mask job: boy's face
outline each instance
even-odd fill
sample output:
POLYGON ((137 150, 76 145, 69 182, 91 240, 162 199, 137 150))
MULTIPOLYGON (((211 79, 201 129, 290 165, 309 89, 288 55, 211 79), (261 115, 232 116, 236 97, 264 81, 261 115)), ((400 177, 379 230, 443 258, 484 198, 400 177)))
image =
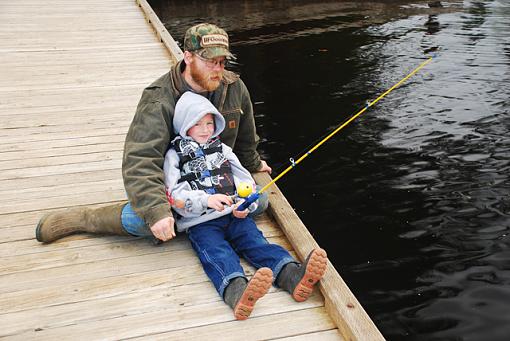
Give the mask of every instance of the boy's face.
POLYGON ((201 118, 198 122, 187 131, 187 135, 199 144, 203 144, 207 142, 210 138, 214 132, 215 128, 214 123, 214 118, 212 114, 207 114, 201 118))

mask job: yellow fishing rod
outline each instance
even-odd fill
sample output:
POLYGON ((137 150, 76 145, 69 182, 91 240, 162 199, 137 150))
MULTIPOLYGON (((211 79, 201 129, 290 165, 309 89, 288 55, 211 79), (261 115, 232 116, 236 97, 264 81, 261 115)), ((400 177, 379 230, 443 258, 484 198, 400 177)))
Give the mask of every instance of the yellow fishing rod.
POLYGON ((260 194, 267 190, 272 185, 286 174, 318 148, 341 130, 366 111, 370 107, 372 106, 416 73, 422 68, 432 61, 434 57, 430 57, 407 75, 373 101, 369 103, 362 109, 338 127, 314 146, 307 152, 295 161, 291 158, 291 165, 289 166, 281 173, 258 191, 248 196, 242 204, 238 208, 239 211, 243 211, 259 198, 260 194))

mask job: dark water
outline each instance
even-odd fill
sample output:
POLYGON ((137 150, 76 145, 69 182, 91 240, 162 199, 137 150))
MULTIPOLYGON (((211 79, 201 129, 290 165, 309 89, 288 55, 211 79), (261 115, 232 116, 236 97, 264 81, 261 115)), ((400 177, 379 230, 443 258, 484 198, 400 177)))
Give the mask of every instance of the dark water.
POLYGON ((335 266, 388 340, 510 340, 510 176, 509 99, 510 93, 510 1, 442 1, 442 7, 429 6, 425 1, 344 2, 314 1, 150 1, 172 36, 181 39, 186 28, 201 21, 214 21, 228 30, 239 64, 233 66, 250 88, 255 108, 263 155, 278 172, 286 169, 290 157, 296 158, 343 121, 396 82, 433 53, 438 53, 433 62, 314 153, 277 183, 319 243, 326 248, 335 266))

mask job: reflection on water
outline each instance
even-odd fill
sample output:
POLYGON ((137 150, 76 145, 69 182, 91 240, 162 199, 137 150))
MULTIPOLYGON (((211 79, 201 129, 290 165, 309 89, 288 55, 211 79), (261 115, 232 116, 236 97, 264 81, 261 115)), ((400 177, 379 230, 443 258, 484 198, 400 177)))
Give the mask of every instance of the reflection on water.
POLYGON ((269 2, 247 1, 151 1, 152 5, 174 37, 181 37, 188 26, 203 21, 214 21, 228 30, 239 64, 235 66, 249 87, 255 106, 264 155, 277 170, 285 169, 290 157, 298 157, 321 137, 397 81, 433 53, 438 54, 433 62, 318 150, 297 168, 279 181, 279 185, 320 244, 328 250, 334 264, 388 340, 507 340, 510 333, 510 286, 510 196, 510 139, 508 135, 510 124, 510 3, 495 1, 289 1, 269 2))

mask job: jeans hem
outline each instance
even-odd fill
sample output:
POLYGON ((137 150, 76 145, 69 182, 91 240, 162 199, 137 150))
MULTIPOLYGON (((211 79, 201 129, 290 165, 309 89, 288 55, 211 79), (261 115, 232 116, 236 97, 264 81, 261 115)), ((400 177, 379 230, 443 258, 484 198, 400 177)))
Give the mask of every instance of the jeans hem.
POLYGON ((121 221, 123 230, 132 236, 139 237, 154 237, 150 229, 146 224, 143 219, 138 216, 134 211, 129 203, 123 207, 121 215, 121 221))
POLYGON ((277 286, 276 281, 277 278, 284 266, 290 263, 298 263, 294 258, 290 257, 286 257, 277 263, 273 270, 273 283, 276 287, 277 286))
POLYGON ((219 293, 223 300, 224 298, 224 292, 226 288, 232 279, 237 277, 241 277, 246 278, 246 277, 243 273, 239 272, 234 272, 223 278, 220 286, 218 290, 219 293))

